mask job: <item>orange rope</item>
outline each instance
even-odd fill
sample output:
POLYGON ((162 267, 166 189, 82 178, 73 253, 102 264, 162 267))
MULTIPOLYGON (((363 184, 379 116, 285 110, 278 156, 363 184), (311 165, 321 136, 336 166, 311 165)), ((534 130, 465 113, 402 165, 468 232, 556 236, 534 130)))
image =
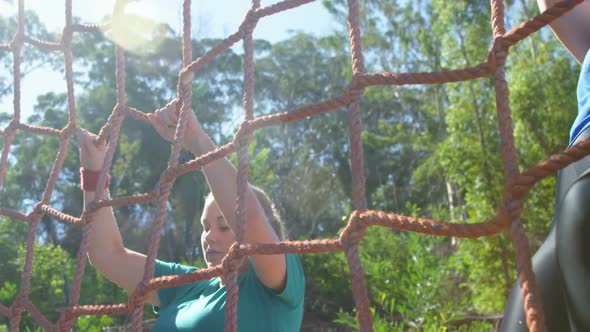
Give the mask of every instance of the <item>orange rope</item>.
POLYGON ((144 303, 149 292, 160 288, 177 286, 224 275, 227 289, 226 331, 236 331, 238 294, 237 275, 240 261, 249 255, 260 254, 345 252, 351 274, 353 294, 357 309, 361 331, 372 331, 372 322, 364 272, 359 256, 359 244, 369 226, 380 226, 440 236, 477 238, 508 231, 516 251, 518 272, 525 305, 528 326, 531 331, 541 331, 544 327, 544 315, 531 264, 531 252, 520 218, 523 197, 536 183, 560 169, 590 154, 590 141, 584 141, 541 162, 527 172, 519 172, 513 133, 508 87, 505 78, 505 61, 510 47, 573 8, 584 0, 563 1, 510 31, 505 31, 503 1, 492 0, 491 22, 494 41, 484 62, 474 66, 447 71, 422 73, 366 73, 363 57, 358 0, 349 0, 349 36, 353 77, 342 95, 292 110, 254 118, 254 70, 252 33, 261 18, 309 3, 314 0, 288 0, 265 7, 260 7, 260 0, 254 0, 239 29, 199 58, 192 60, 190 0, 183 0, 183 68, 179 74, 176 97, 164 107, 175 107, 180 115, 168 164, 155 188, 149 193, 113 198, 105 197, 104 187, 105 175, 111 165, 122 123, 127 115, 147 123, 146 113, 127 105, 125 89, 125 57, 123 47, 115 45, 117 102, 109 118, 99 132, 98 141, 108 143, 95 201, 88 203, 80 217, 68 215, 48 206, 67 153, 67 147, 77 125, 72 64, 72 39, 74 33, 93 33, 116 28, 123 20, 125 0, 118 0, 113 11, 113 22, 101 26, 73 24, 71 0, 66 1, 66 23, 61 39, 56 42, 39 40, 25 35, 24 0, 18 0, 18 29, 9 44, 0 44, 0 49, 13 51, 13 118, 0 133, 4 140, 0 163, 0 188, 3 183, 13 138, 18 130, 60 138, 60 147, 41 200, 29 214, 0 207, 0 215, 29 223, 29 232, 20 290, 12 304, 8 307, 0 304, 0 315, 9 318, 11 331, 17 331, 23 311, 27 311, 42 328, 49 331, 68 331, 76 318, 83 315, 111 315, 131 312, 132 331, 141 330, 144 303), (386 212, 367 210, 365 187, 364 156, 361 136, 363 128, 360 101, 366 87, 377 85, 438 84, 476 79, 491 74, 495 84, 498 119, 502 142, 501 149, 505 178, 502 203, 496 216, 487 221, 474 224, 459 224, 409 217, 386 212), (255 130, 332 111, 344 107, 348 107, 351 149, 353 213, 339 238, 262 244, 242 243, 245 224, 245 194, 248 183, 248 145, 255 130), (237 241, 219 266, 203 269, 184 275, 153 278, 154 261, 158 249, 170 191, 177 177, 234 152, 238 153, 237 241), (78 305, 80 291, 94 214, 99 208, 148 203, 158 200, 159 212, 153 226, 143 278, 127 303, 107 305, 78 305), (179 164, 181 144, 186 128, 186 115, 192 111, 191 98, 192 77, 204 66, 240 40, 244 42, 244 83, 243 102, 244 118, 232 142, 185 163, 179 164), (71 300, 56 323, 49 322, 29 299, 34 247, 37 228, 41 219, 46 214, 66 224, 83 227, 83 235, 78 253, 71 300), (20 123, 21 74, 21 51, 25 42, 46 51, 64 52, 69 122, 62 130, 20 123))

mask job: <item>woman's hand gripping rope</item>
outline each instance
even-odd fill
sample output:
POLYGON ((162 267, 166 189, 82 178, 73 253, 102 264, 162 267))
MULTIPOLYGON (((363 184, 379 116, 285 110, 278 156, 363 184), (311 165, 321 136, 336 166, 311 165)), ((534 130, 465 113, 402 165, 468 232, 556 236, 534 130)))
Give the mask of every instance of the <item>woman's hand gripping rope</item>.
MULTIPOLYGON (((174 107, 165 107, 167 108, 160 109, 153 113, 148 114, 148 118, 150 123, 158 133, 160 136, 169 141, 173 141, 176 127, 179 120, 179 115, 174 107)), ((196 139, 196 133, 202 130, 195 114, 190 110, 186 120, 188 121, 183 140, 182 146, 190 150, 191 143, 196 139)))
POLYGON ((81 167, 87 170, 97 172, 102 169, 107 148, 106 143, 97 143, 98 136, 82 128, 77 128, 75 132, 76 139, 78 143, 80 155, 80 163, 81 167))

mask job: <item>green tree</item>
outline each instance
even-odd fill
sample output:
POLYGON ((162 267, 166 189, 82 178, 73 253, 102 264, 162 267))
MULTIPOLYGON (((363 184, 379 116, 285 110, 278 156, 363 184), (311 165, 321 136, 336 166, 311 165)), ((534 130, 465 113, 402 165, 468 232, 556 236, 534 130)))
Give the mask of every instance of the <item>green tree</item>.
MULTIPOLYGON (((23 47, 21 54, 21 78, 23 78, 33 71, 42 66, 55 64, 58 57, 53 54, 43 51, 35 47, 23 47)), ((0 50, 0 97, 4 97, 13 93, 13 77, 12 73, 14 64, 12 52, 4 50, 0 50)), ((40 21, 36 13, 29 11, 25 12, 26 17, 24 29, 27 36, 45 40, 53 40, 57 39, 57 34, 49 33, 40 21)), ((0 44, 9 44, 15 35, 18 26, 16 16, 8 17, 0 16, 0 44)), ((9 112, 9 110, 0 110, 3 112, 9 112)))
MULTIPOLYGON (((482 222, 496 214, 501 198, 503 179, 493 83, 489 77, 473 81, 442 85, 367 88, 362 99, 367 198, 370 208, 453 222, 482 222)), ((474 240, 444 239, 371 227, 361 245, 361 255, 366 272, 377 330, 491 330, 488 322, 461 325, 466 316, 501 312, 508 292, 515 278, 514 255, 506 234, 474 240)), ((250 181, 268 191, 285 219, 292 239, 336 237, 351 211, 351 180, 348 123, 345 109, 257 131, 250 147, 250 181)), ((483 62, 492 41, 489 3, 462 1, 450 3, 437 0, 417 2, 372 0, 361 2, 363 45, 367 71, 413 72, 455 69, 483 62)), ((566 146, 568 128, 575 114, 574 88, 577 68, 547 29, 514 46, 508 55, 507 70, 519 164, 524 170, 566 146)), ((255 40, 256 116, 288 111, 342 94, 351 78, 346 1, 323 1, 341 27, 333 36, 319 37, 299 33, 278 44, 255 40)), ((181 57, 178 39, 167 25, 154 25, 145 48, 126 53, 128 105, 150 113, 174 98, 181 57)), ((230 49, 195 75, 193 87, 193 110, 218 145, 230 141, 241 118, 242 56, 230 49)), ((96 132, 107 120, 115 104, 114 43, 100 34, 76 34, 75 45, 78 119, 81 126, 96 132)), ((169 146, 146 124, 129 118, 124 122, 111 172, 111 194, 116 197, 150 191, 156 184, 169 156, 169 146)), ((57 151, 58 140, 21 133, 15 138, 0 204, 20 211, 29 209, 38 201, 57 151)), ((170 199, 160 247, 160 258, 193 264, 199 251, 199 218, 207 188, 199 171, 178 178, 170 199)), ((353 327, 353 301, 350 292, 350 278, 344 255, 305 255, 304 264, 308 278, 307 311, 330 312, 319 319, 334 320, 353 327)), ((546 179, 529 192, 522 217, 534 248, 542 242, 550 225, 553 208, 554 179, 546 179)), ((115 208, 126 245, 143 252, 156 212, 154 204, 115 208)), ((77 152, 73 143, 50 204, 76 216, 82 211, 77 152)), ((40 243, 61 245, 73 258, 79 245, 80 228, 65 226, 45 216, 39 229, 40 243)), ((49 94, 39 97, 31 124, 62 128, 67 121, 65 95, 49 94)), ((124 294, 89 267, 82 287, 89 304, 123 301, 124 294)), ((26 238, 26 223, 9 230, 10 221, 5 217, 0 225, 0 235, 11 239, 0 247, 3 257, 18 257, 17 246, 26 238)), ((537 13, 533 3, 507 1, 507 25, 513 26, 537 13)), ((4 272, 8 281, 0 289, 3 302, 18 290, 17 275, 4 272)), ((200 56, 220 41, 212 39, 193 40, 194 57, 200 56)), ((89 317, 78 320, 82 330, 105 322, 102 317, 89 317)), ((7 269, 17 265, 18 259, 4 262, 7 269)), ((0 54, 4 65, 10 64, 9 54, 0 54)), ((2 113, 0 123, 5 125, 11 116, 2 113)), ((182 161, 194 158, 184 151, 182 161)))
MULTIPOLYGON (((345 189, 349 184, 348 142, 346 132, 346 113, 337 111, 257 131, 257 145, 269 151, 269 165, 253 165, 253 168, 264 167, 275 174, 276 180, 269 184, 267 188, 287 222, 290 238, 314 238, 321 234, 334 234, 340 226, 339 219, 349 204, 345 189)), ((345 83, 350 74, 344 40, 336 36, 318 38, 304 34, 296 34, 288 40, 267 46, 268 50, 256 61, 257 111, 264 115, 287 111, 339 95, 343 92, 345 83)))

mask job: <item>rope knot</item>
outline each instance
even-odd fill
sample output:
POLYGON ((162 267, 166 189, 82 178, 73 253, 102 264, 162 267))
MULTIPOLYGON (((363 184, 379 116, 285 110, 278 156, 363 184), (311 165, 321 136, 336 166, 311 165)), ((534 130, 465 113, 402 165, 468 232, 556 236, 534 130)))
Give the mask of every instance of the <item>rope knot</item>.
POLYGON ((340 243, 346 248, 356 245, 361 241, 364 236, 366 232, 366 225, 362 221, 360 217, 360 211, 356 210, 351 214, 348 223, 342 232, 339 238, 340 243))
POLYGON ((88 203, 85 210, 82 214, 81 218, 85 218, 83 219, 86 223, 91 222, 97 209, 98 209, 98 203, 96 199, 88 203))
POLYGON ((133 296, 131 296, 128 303, 130 308, 135 308, 141 305, 142 306, 145 301, 146 296, 149 290, 148 288, 148 284, 143 280, 138 283, 138 284, 134 292, 133 296))
POLYGON ((356 101, 360 99, 364 93, 365 88, 366 88, 363 82, 364 76, 363 74, 355 74, 352 78, 346 89, 346 94, 350 96, 352 102, 356 101))
POLYGON ((73 133, 76 128, 73 122, 71 121, 70 121, 65 128, 61 130, 59 134, 60 140, 63 140, 68 138, 72 136, 73 133))
MULTIPOLYGON (((179 80, 177 88, 179 93, 179 97, 174 100, 181 98, 184 100, 190 101, 192 89, 193 78, 195 74, 192 71, 188 70, 183 73, 182 74, 181 79, 179 80)), ((177 108, 180 109, 182 105, 178 105, 177 108)))
POLYGON ((171 183, 173 179, 175 179, 176 174, 175 173, 171 168, 166 168, 162 173, 159 180, 156 184, 154 189, 158 196, 159 196, 163 193, 169 193, 172 188, 172 187, 171 183))
POLYGON ((15 296, 13 304, 11 307, 12 307, 13 312, 20 312, 22 308, 24 308, 27 303, 30 302, 30 301, 26 295, 27 294, 21 293, 20 293, 15 296))
POLYGON ((526 182, 530 182, 525 175, 518 175, 509 179, 508 179, 504 185, 504 197, 509 197, 512 199, 521 199, 528 191, 532 186, 532 185, 526 182))
POLYGON ((488 57, 486 61, 494 68, 504 64, 508 53, 508 49, 505 44, 503 35, 495 37, 491 47, 488 53, 488 57))
POLYGON ((177 84, 177 88, 180 90, 182 86, 188 84, 192 84, 192 79, 194 74, 192 70, 189 70, 190 66, 187 66, 180 71, 179 75, 179 79, 177 84))
POLYGON ((138 307, 144 303, 145 294, 136 294, 132 296, 131 296, 128 303, 128 307, 133 309, 138 307))
POLYGON ((62 35, 59 38, 58 42, 61 47, 63 47, 69 44, 71 45, 73 38, 74 27, 70 25, 71 26, 65 26, 62 31, 62 35))
POLYGON ((7 135, 11 135, 17 130, 20 123, 19 122, 16 118, 14 118, 10 120, 7 126, 4 130, 4 134, 7 135))
POLYGON ((32 210, 32 211, 29 216, 29 220, 34 220, 38 217, 40 218, 44 213, 44 211, 42 209, 46 202, 40 202, 36 204, 32 210))
POLYGON ((251 9, 246 15, 239 28, 239 31, 243 38, 247 37, 248 35, 252 33, 258 22, 258 18, 255 13, 256 11, 255 9, 251 9))
POLYGON ((21 47, 22 49, 22 46, 24 42, 24 36, 19 36, 18 32, 17 34, 16 32, 9 44, 9 48, 14 52, 18 52, 21 47))
POLYGON ((226 257, 222 260, 221 264, 223 272, 234 271, 238 271, 242 264, 244 258, 242 249, 239 243, 235 242, 230 248, 226 257))
POLYGON ((74 312, 74 308, 72 307, 67 307, 62 310, 62 312, 60 318, 57 323, 56 326, 56 331, 60 331, 64 330, 63 328, 68 326, 70 322, 77 318, 77 316, 74 312))
POLYGON ((240 123, 238 130, 235 135, 232 143, 237 147, 239 147, 243 145, 247 145, 250 140, 252 139, 253 135, 253 131, 251 123, 251 120, 245 120, 240 123))

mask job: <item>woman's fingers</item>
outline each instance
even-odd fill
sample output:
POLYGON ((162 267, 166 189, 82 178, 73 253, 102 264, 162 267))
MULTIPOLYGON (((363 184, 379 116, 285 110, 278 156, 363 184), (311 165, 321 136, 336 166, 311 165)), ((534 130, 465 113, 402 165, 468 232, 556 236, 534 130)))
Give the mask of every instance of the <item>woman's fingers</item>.
POLYGON ((176 126, 176 122, 173 116, 166 110, 160 110, 155 113, 148 114, 148 118, 151 124, 162 137, 168 140, 172 140, 173 138, 176 126))
MULTIPOLYGON (((154 128, 158 134, 168 141, 173 141, 176 129, 179 119, 179 114, 177 114, 175 108, 166 108, 155 111, 157 112, 148 114, 148 118, 150 123, 154 128)), ((187 129, 185 132, 182 143, 185 148, 187 148, 191 141, 191 139, 200 128, 195 114, 190 110, 187 119, 187 129)))
POLYGON ((78 144, 80 145, 83 140, 84 136, 81 128, 75 128, 74 133, 75 138, 78 144))
POLYGON ((88 150, 92 152, 102 152, 106 151, 106 145, 103 141, 103 143, 98 143, 97 140, 98 136, 84 129, 80 129, 80 134, 83 138, 82 137, 82 142, 84 142, 84 147, 88 150))
POLYGON ((159 114, 159 115, 162 120, 164 125, 168 127, 173 127, 175 128, 178 121, 178 117, 173 109, 168 109, 164 110, 161 110, 159 114))
POLYGON ((170 135, 168 134, 166 125, 162 124, 165 123, 159 118, 157 114, 152 113, 147 115, 150 123, 154 128, 159 135, 166 139, 170 139, 169 137, 170 135))
POLYGON ((81 148, 86 148, 89 141, 89 136, 91 135, 87 130, 78 127, 75 131, 76 139, 77 140, 80 147, 81 148))
POLYGON ((85 130, 81 128, 77 128, 75 132, 76 136, 76 140, 77 140, 80 151, 84 153, 87 153, 89 147, 88 146, 88 132, 85 130))
POLYGON ((75 131, 76 140, 77 140, 80 152, 80 160, 81 166, 87 169, 92 170, 98 170, 102 167, 107 147, 105 143, 96 143, 97 135, 94 134, 86 130, 78 127, 75 131))

